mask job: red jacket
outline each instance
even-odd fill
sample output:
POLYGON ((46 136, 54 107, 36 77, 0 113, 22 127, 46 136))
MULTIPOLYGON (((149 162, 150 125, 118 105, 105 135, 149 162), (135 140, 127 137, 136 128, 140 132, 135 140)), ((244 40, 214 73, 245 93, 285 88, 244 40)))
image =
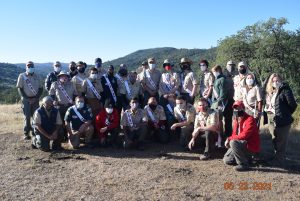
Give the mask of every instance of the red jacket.
POLYGON ((238 122, 236 119, 234 122, 233 130, 232 135, 227 139, 232 140, 243 140, 247 141, 247 149, 250 151, 255 153, 260 151, 260 142, 259 131, 255 118, 247 114, 244 114, 244 116, 241 120, 239 125, 240 131, 239 133, 238 130, 238 122))
POLYGON ((100 129, 106 127, 106 125, 108 129, 106 130, 108 131, 119 127, 119 119, 120 121, 119 115, 117 109, 113 109, 113 110, 112 114, 108 117, 108 116, 107 111, 106 113, 105 109, 102 109, 96 117, 95 122, 95 127, 100 138, 102 138, 106 137, 107 132, 103 133, 100 133, 100 129), (108 118, 109 124, 108 126, 106 123, 106 119, 108 118))

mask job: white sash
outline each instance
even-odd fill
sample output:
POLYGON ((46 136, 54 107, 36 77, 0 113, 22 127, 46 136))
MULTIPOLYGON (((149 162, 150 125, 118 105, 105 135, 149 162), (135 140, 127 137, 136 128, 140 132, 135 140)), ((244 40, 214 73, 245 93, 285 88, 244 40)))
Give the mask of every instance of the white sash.
POLYGON ((66 91, 63 87, 59 82, 57 82, 58 86, 58 87, 60 90, 64 95, 67 99, 70 104, 74 103, 73 102, 71 98, 69 96, 66 91))
POLYGON ((89 87, 97 98, 98 99, 100 100, 101 98, 100 94, 99 94, 89 79, 86 79, 89 86, 89 87))
POLYGON ((112 95, 115 102, 117 102, 117 99, 115 93, 109 80, 107 76, 105 74, 104 77, 107 83, 110 90, 111 94, 112 95))
POLYGON ((148 113, 152 121, 156 123, 157 121, 154 116, 152 111, 151 111, 149 107, 147 109, 147 113, 148 113))
POLYGON ((174 114, 174 110, 173 112, 172 108, 170 104, 167 104, 168 111, 169 110, 172 114, 173 116, 174 114))
POLYGON ((77 109, 76 106, 72 106, 73 111, 74 111, 81 121, 85 123, 86 121, 77 109))
POLYGON ((132 126, 133 128, 133 123, 132 118, 128 111, 125 112, 128 120, 128 122, 131 128, 132 126))
POLYGON ((150 74, 148 70, 146 70, 145 73, 147 78, 151 85, 154 89, 155 90, 156 90, 156 86, 150 75, 150 74))
POLYGON ((109 122, 108 118, 106 118, 105 123, 106 126, 109 126, 110 124, 110 120, 109 122))
POLYGON ((125 82, 125 88, 127 92, 129 97, 132 97, 131 91, 127 80, 125 80, 124 84, 125 82))
POLYGON ((116 74, 115 76, 123 85, 124 83, 124 81, 122 77, 118 74, 116 74))
POLYGON ((37 94, 37 93, 35 89, 33 88, 32 84, 29 79, 28 77, 23 74, 23 77, 30 90, 31 90, 35 97, 37 94))
POLYGON ((171 92, 172 88, 170 81, 170 77, 168 80, 167 75, 172 76, 169 74, 163 74, 163 79, 164 83, 168 89, 169 92, 170 90, 171 92))
POLYGON ((76 79, 77 79, 82 82, 83 82, 83 79, 81 77, 77 76, 76 75, 76 79))
POLYGON ((186 119, 181 112, 177 107, 173 108, 176 110, 180 117, 182 121, 185 121, 186 119))

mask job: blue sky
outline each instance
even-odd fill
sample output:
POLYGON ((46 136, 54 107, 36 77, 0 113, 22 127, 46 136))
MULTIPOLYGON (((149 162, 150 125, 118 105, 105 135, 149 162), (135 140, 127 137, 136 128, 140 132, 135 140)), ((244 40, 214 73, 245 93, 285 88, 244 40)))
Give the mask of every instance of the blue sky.
POLYGON ((158 47, 195 48, 207 48, 217 45, 218 40, 235 33, 246 26, 251 25, 261 20, 266 20, 271 17, 286 17, 290 24, 285 27, 290 30, 300 29, 300 4, 298 0, 274 1, 253 0, 249 1, 236 1, 230 0, 226 1, 216 0, 205 1, 197 0, 0 0, 0 31, 0 62, 20 63, 30 60, 37 62, 52 62, 58 60, 64 62, 83 60, 91 65, 96 57, 100 57, 105 61, 124 56, 137 50, 158 47))

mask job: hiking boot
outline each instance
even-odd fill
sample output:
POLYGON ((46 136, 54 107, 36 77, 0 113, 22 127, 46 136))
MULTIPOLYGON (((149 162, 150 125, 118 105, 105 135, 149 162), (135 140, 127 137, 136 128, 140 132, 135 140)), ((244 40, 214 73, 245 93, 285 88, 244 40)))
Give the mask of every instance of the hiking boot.
POLYGON ((209 153, 205 152, 205 153, 200 155, 199 159, 202 160, 207 160, 211 158, 211 155, 209 153))
POLYGON ((249 166, 245 165, 238 165, 234 167, 235 170, 239 172, 245 171, 249 171, 250 170, 249 166))

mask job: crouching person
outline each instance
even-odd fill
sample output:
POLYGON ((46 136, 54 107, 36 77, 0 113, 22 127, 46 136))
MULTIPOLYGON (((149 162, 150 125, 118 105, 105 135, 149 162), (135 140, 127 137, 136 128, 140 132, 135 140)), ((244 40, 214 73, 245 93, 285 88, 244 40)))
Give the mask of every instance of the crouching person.
POLYGON ((37 109, 34 114, 34 134, 35 134, 32 140, 32 146, 33 148, 37 148, 44 151, 50 151, 50 141, 53 141, 52 146, 52 150, 56 150, 60 148, 61 148, 61 137, 60 130, 62 123, 61 117, 59 112, 58 109, 54 108, 53 105, 53 99, 49 96, 47 96, 42 99, 42 106, 37 109))
POLYGON ((229 148, 224 156, 223 160, 225 164, 230 165, 237 165, 235 168, 236 171, 245 171, 249 170, 249 162, 254 154, 260 152, 260 145, 259 130, 255 118, 249 115, 245 111, 245 107, 242 101, 236 101, 233 105, 234 113, 234 117, 235 117, 232 135, 225 140, 225 147, 229 148))
POLYGON ((138 100, 137 98, 133 98, 130 102, 130 109, 126 110, 123 114, 121 120, 121 126, 123 127, 124 137, 123 147, 126 149, 127 148, 133 148, 144 149, 143 145, 147 131, 147 124, 148 120, 147 115, 143 109, 138 108, 138 100))
POLYGON ((69 141, 70 146, 74 149, 75 149, 79 148, 80 144, 80 138, 84 138, 85 142, 86 145, 90 148, 92 148, 91 140, 94 132, 94 129, 91 123, 93 118, 92 114, 92 110, 86 105, 85 106, 84 98, 78 95, 75 99, 75 105, 68 108, 68 109, 65 116, 65 122, 68 133, 69 141))
POLYGON ((200 154, 200 160, 205 160, 210 159, 215 146, 215 142, 216 142, 218 136, 219 126, 219 117, 218 113, 213 110, 209 108, 209 104, 205 98, 201 98, 196 102, 196 106, 198 113, 195 119, 194 130, 192 134, 192 138, 190 142, 189 143, 189 148, 191 151, 195 144, 196 140, 198 136, 205 140, 205 145, 204 154, 200 154))
POLYGON ((100 142, 100 146, 104 147, 108 145, 117 145, 117 139, 119 132, 119 115, 117 110, 111 100, 112 99, 108 99, 105 101, 104 108, 99 113, 96 117, 95 123, 95 127, 97 131, 99 138, 100 142))

